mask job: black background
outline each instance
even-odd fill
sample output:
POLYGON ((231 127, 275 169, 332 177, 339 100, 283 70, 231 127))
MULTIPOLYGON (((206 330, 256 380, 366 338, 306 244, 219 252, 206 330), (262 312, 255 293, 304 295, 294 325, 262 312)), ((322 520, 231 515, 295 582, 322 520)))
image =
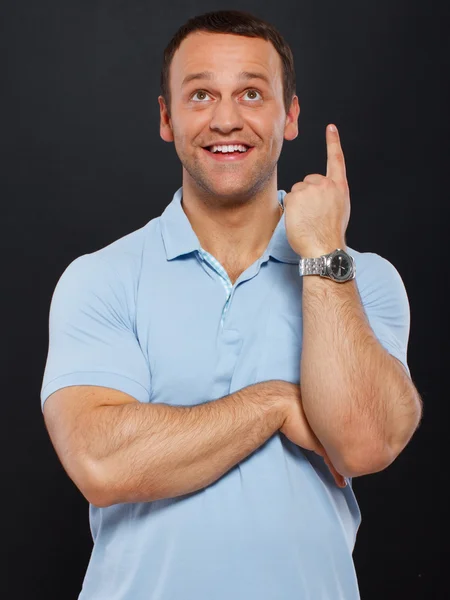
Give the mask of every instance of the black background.
POLYGON ((0 40, 4 62, 1 120, 1 190, 2 376, 2 596, 6 599, 77 599, 91 551, 87 503, 61 467, 44 426, 39 396, 48 345, 48 310, 54 287, 65 267, 77 256, 100 248, 160 215, 181 183, 181 167, 173 146, 159 137, 159 81, 162 53, 173 33, 191 16, 218 9, 245 9, 275 24, 292 48, 295 60, 300 111, 298 139, 284 144, 278 168, 278 188, 287 190, 310 173, 326 173, 325 126, 333 121, 339 127, 353 206, 346 240, 351 247, 380 254, 395 264, 406 286, 412 311, 408 359, 412 377, 424 401, 424 420, 407 448, 386 471, 353 480, 363 517, 354 553, 362 600, 450 598, 445 569, 444 529, 449 502, 443 490, 447 477, 448 386, 443 383, 449 363, 447 301, 448 262, 449 142, 449 14, 419 2, 403 1, 373 3, 287 0, 270 3, 165 2, 154 5, 144 0, 113 1, 27 0, 2 2, 0 40))

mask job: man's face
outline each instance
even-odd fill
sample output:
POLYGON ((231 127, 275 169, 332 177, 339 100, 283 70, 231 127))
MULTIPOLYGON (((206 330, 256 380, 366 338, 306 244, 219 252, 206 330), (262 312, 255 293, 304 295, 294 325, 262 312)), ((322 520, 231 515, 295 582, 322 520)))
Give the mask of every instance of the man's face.
POLYGON ((263 189, 276 174, 276 167, 284 139, 293 139, 297 136, 298 100, 295 95, 290 111, 286 116, 283 98, 282 63, 279 55, 271 43, 263 39, 205 32, 195 32, 184 39, 173 58, 170 70, 171 110, 171 119, 168 118, 163 99, 159 98, 161 113, 161 137, 166 141, 174 141, 177 153, 183 166, 183 185, 188 184, 211 196, 222 196, 239 202, 263 189), (237 140, 253 148, 247 153, 238 155, 238 160, 216 160, 211 152, 204 147, 215 144, 237 140), (206 71, 212 73, 209 79, 204 77, 185 82, 186 76, 206 71), (268 80, 258 78, 240 78, 240 72, 260 73, 268 80))

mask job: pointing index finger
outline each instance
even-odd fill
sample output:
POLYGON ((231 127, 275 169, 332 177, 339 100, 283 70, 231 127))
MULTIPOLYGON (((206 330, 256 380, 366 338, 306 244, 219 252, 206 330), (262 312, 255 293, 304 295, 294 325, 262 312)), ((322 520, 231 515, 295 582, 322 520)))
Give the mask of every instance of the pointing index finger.
POLYGON ((340 141, 339 133, 335 125, 329 125, 326 129, 327 155, 327 171, 326 176, 331 178, 337 183, 346 183, 346 169, 344 156, 340 141))

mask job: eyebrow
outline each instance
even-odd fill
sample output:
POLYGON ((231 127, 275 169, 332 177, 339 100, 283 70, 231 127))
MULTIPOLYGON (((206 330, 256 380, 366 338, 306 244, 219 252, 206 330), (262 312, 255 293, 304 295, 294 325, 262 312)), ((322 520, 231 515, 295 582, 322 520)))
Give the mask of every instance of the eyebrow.
MULTIPOLYGON (((210 80, 214 79, 214 74, 209 71, 203 71, 196 73, 188 74, 183 80, 181 88, 185 86, 185 85, 193 80, 210 80)), ((238 75, 238 80, 243 80, 260 79, 264 81, 270 86, 269 78, 265 74, 257 72, 241 71, 238 75)))

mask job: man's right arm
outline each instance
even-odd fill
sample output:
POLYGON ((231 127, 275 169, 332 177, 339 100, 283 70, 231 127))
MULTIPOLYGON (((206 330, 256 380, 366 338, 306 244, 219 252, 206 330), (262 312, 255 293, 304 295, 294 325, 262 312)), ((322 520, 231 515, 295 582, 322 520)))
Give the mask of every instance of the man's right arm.
POLYGON ((122 392, 98 386, 69 386, 54 392, 44 403, 44 416, 47 429, 58 456, 68 474, 89 502, 97 506, 105 506, 125 502, 144 502, 183 495, 203 488, 215 481, 259 447, 283 425, 286 417, 286 406, 277 390, 276 381, 267 381, 252 385, 214 401, 188 407, 163 404, 142 403, 122 392))

